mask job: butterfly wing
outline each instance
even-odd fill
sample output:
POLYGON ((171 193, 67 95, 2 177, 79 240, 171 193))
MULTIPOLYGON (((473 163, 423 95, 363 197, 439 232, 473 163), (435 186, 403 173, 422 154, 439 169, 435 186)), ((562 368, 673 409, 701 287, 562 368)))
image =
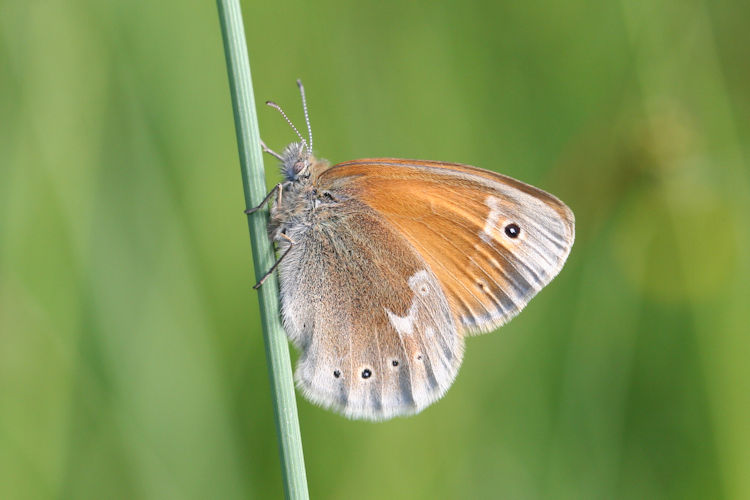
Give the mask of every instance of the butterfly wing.
POLYGON ((568 207, 552 195, 506 176, 471 166, 447 163, 383 158, 359 160, 338 164, 323 172, 316 180, 317 187, 360 200, 380 214, 416 249, 440 282, 460 329, 469 332, 489 331, 505 323, 517 314, 531 298, 557 275, 566 260, 574 240, 574 216, 568 207))
MULTIPOLYGON (((288 336, 301 351, 295 375, 298 386, 308 399, 350 417, 376 420, 418 412, 443 395, 454 379, 462 359, 464 341, 456 326, 447 300, 434 274, 410 244, 372 209, 353 198, 316 206, 304 221, 290 225, 287 234, 294 243, 279 267, 283 319, 288 336)), ((282 239, 279 251, 285 252, 290 243, 282 239)))

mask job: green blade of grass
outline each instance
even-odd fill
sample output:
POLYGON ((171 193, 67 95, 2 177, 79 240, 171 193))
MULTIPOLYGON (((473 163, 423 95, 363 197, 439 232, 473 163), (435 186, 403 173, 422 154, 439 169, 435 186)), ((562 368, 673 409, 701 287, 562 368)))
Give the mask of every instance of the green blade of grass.
MULTIPOLYGON (((308 494, 305 469, 288 344, 279 320, 278 284, 275 275, 267 279, 259 290, 260 309, 274 410, 285 495, 289 499, 308 499, 308 494)), ((250 208, 259 204, 266 194, 265 180, 250 69, 239 0, 217 0, 229 78, 246 205, 250 208)), ((255 272, 258 280, 275 262, 275 254, 266 233, 267 211, 262 210, 248 216, 248 224, 252 247, 255 272)))

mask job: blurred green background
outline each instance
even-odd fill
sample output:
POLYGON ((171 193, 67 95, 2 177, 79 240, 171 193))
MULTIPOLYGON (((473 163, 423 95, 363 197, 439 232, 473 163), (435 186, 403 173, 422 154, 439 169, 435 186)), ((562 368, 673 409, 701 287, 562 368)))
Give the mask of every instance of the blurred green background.
MULTIPOLYGON (((525 2, 243 2, 257 101, 277 100, 298 124, 302 123, 295 77, 306 85, 318 153, 334 162, 366 156, 394 156, 464 162, 499 171, 543 188, 563 198, 577 216, 577 242, 560 276, 502 331, 469 339, 463 369, 445 398, 418 416, 377 424, 350 421, 298 399, 310 490, 312 498, 749 499, 750 484, 750 193, 747 162, 750 133, 750 3, 737 0, 657 0, 653 2, 552 0, 525 2)), ((279 498, 282 487, 242 194, 228 85, 216 7, 213 2, 52 0, 41 2, 0 2, 0 499, 130 499, 279 498)), ((259 107, 262 138, 277 150, 294 138, 275 110, 259 107)), ((280 178, 273 161, 267 161, 269 185, 280 178)))

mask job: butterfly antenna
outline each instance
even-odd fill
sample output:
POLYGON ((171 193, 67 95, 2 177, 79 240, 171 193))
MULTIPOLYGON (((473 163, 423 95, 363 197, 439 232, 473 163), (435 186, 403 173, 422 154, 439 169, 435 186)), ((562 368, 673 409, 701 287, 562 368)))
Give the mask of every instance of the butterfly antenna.
POLYGON ((283 117, 294 131, 300 139, 302 143, 306 145, 306 140, 302 136, 298 130, 291 121, 280 106, 274 102, 270 101, 266 101, 266 105, 267 105, 277 110, 283 117))
POLYGON ((306 97, 303 85, 300 79, 297 79, 297 83, 301 96, 303 107, 306 124, 308 132, 309 140, 309 152, 312 156, 313 146, 313 138, 311 130, 310 122, 306 97))

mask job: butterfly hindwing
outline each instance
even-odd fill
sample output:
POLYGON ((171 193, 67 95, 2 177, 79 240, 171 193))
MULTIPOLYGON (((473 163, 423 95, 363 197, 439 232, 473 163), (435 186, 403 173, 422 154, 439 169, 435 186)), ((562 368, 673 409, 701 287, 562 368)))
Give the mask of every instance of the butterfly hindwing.
MULTIPOLYGON (((443 395, 454 379, 462 359, 463 342, 446 298, 434 273, 410 243, 368 206, 354 199, 338 198, 329 205, 317 206, 303 223, 295 224, 288 234, 293 247, 280 266, 282 308, 285 327, 290 338, 302 351, 295 374, 298 386, 309 399, 351 417, 375 420, 417 412, 443 395)), ((290 243, 282 241, 279 250, 283 253, 290 243)))

